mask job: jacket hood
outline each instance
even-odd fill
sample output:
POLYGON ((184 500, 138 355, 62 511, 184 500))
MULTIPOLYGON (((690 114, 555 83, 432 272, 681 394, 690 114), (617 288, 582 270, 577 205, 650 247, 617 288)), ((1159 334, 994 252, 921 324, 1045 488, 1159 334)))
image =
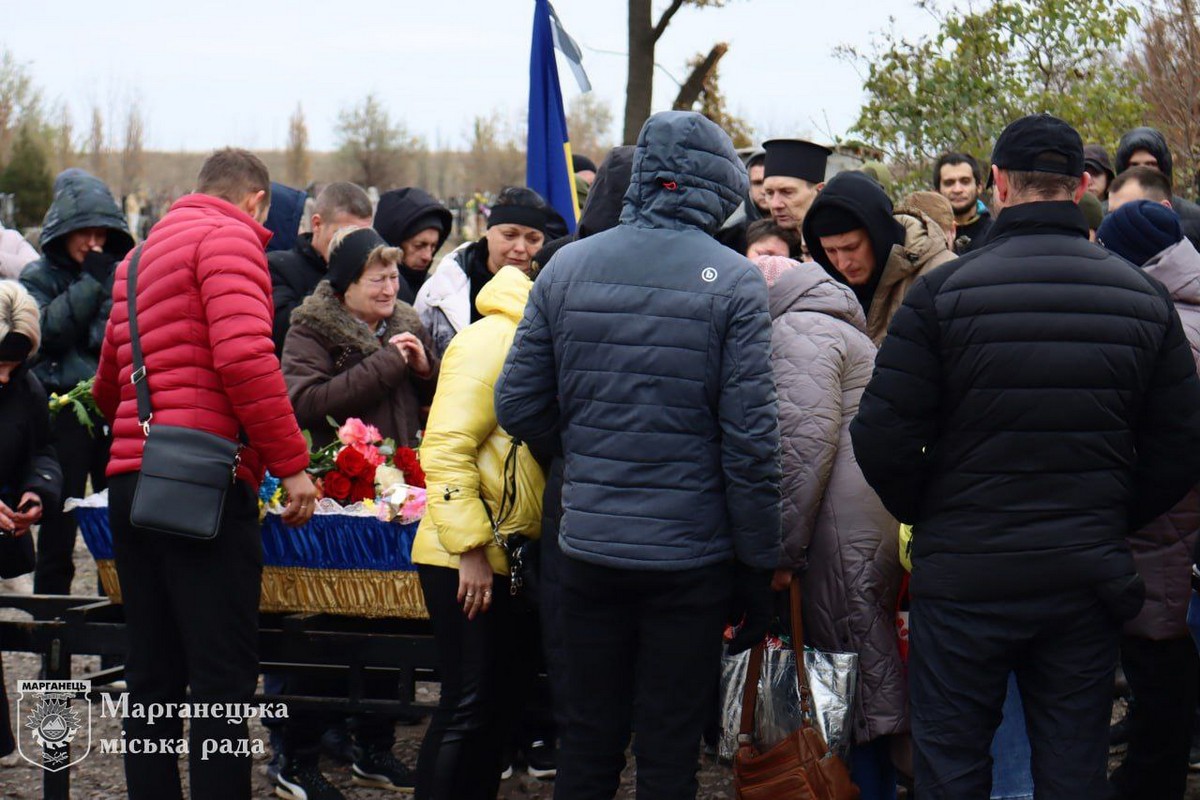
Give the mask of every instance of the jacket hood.
POLYGON ((636 148, 630 145, 623 145, 612 149, 601 164, 588 194, 588 198, 580 216, 577 238, 583 238, 616 227, 620 221, 624 197, 630 185, 636 148))
POLYGON ((698 229, 712 235, 737 208, 748 189, 747 173, 728 136, 720 127, 698 113, 683 111, 667 111, 653 115, 642 128, 635 151, 630 185, 625 195, 620 223, 653 228, 698 229))
POLYGON ((1143 266, 1143 270, 1160 282, 1166 287, 1173 301, 1200 307, 1200 253, 1187 237, 1154 256, 1143 266))
POLYGON ((861 307, 852 290, 847 286, 834 280, 818 264, 807 262, 785 272, 769 290, 769 309, 772 320, 792 311, 802 311, 822 313, 846 322, 866 334, 866 322, 861 307))
POLYGON ((292 312, 291 324, 308 328, 332 346, 340 346, 366 354, 376 352, 383 346, 382 342, 400 333, 420 330, 420 320, 414 309, 406 303, 398 300, 392 316, 388 322, 382 341, 364 324, 350 314, 327 280, 322 280, 311 295, 292 312))
POLYGON ((507 317, 518 324, 522 319, 532 286, 532 280, 519 269, 512 266, 505 266, 481 289, 476 300, 476 305, 482 316, 502 315, 507 317))
POLYGON ((820 238, 813 231, 813 222, 818 216, 821 209, 836 208, 849 212, 861 220, 871 240, 877 266, 873 275, 875 281, 881 274, 890 256, 893 246, 904 242, 905 231, 902 225, 894 219, 892 202, 879 184, 868 175, 858 172, 843 172, 831 179, 813 202, 803 222, 803 235, 812 258, 836 280, 843 281, 821 245, 820 238))
POLYGON ((104 251, 118 258, 123 258, 135 245, 125 219, 107 186, 99 179, 78 168, 64 170, 55 180, 53 201, 44 219, 39 241, 43 251, 61 251, 63 237, 76 230, 96 227, 105 228, 109 231, 104 251))
POLYGON ((410 187, 384 192, 380 197, 372 227, 391 245, 398 247, 402 241, 418 233, 426 227, 434 227, 433 222, 440 222, 441 228, 435 252, 443 246, 452 229, 452 213, 432 196, 420 188, 410 187), (430 224, 419 229, 410 227, 427 218, 430 224))
POLYGON ((296 242, 307 196, 304 192, 272 181, 271 186, 271 199, 265 226, 273 235, 266 248, 267 252, 292 249, 296 242))
POLYGON ((944 252, 953 255, 947 243, 944 230, 929 216, 917 209, 905 206, 899 206, 893 218, 905 230, 901 249, 906 272, 917 271, 940 253, 944 252))
POLYGON ((1119 174, 1128 168, 1130 158, 1136 150, 1147 150, 1157 159, 1159 168, 1169 179, 1172 177, 1173 165, 1171 153, 1164 136, 1158 130, 1148 127, 1139 127, 1131 130, 1122 137, 1118 146, 1116 160, 1116 173, 1119 174))

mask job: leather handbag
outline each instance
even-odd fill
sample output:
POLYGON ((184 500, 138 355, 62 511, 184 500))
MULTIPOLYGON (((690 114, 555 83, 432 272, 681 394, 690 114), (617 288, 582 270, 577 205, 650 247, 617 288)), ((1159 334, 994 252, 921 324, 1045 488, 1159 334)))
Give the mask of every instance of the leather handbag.
POLYGON ((241 444, 218 435, 181 426, 151 425, 152 415, 150 392, 137 323, 136 298, 137 269, 142 249, 139 245, 130 262, 127 275, 128 307, 133 366, 131 380, 137 396, 138 419, 146 439, 142 456, 142 463, 131 507, 130 522, 136 527, 198 540, 214 539, 220 528, 227 493, 234 482, 240 459, 241 444))
POLYGON ((805 670, 801 592, 798 578, 794 578, 790 588, 792 643, 796 653, 797 675, 803 713, 801 727, 766 752, 759 752, 753 743, 754 718, 764 647, 762 642, 752 649, 743 692, 741 721, 738 739, 739 746, 734 758, 734 789, 737 800, 775 800, 779 798, 795 798, 799 800, 859 800, 860 792, 851 779, 846 766, 829 748, 814 725, 814 708, 805 670))

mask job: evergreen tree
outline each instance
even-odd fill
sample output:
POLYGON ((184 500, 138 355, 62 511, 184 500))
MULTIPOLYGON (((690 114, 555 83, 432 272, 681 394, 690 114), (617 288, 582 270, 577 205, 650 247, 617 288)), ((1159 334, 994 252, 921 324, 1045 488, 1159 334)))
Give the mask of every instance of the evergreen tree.
POLYGON ((40 224, 52 201, 53 187, 53 178, 50 172, 46 155, 34 134, 33 124, 25 124, 19 128, 9 162, 0 174, 0 192, 14 194, 16 205, 16 222, 19 227, 32 227, 40 224))

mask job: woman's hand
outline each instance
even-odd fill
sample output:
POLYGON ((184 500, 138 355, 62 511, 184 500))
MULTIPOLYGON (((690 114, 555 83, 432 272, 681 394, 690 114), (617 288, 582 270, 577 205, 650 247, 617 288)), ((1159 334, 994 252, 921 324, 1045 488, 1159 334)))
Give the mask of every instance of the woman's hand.
POLYGON ((389 342, 396 347, 405 359, 406 363, 417 378, 427 378, 431 373, 431 368, 424 345, 414 334, 406 332, 392 337, 389 342))
POLYGON ((490 608, 492 601, 493 571, 486 555, 486 548, 482 546, 465 552, 460 556, 459 575, 458 602, 462 603, 464 612, 469 620, 473 620, 477 614, 485 612, 490 608))
POLYGON ((789 589, 794 573, 793 569, 777 568, 773 574, 771 585, 772 590, 777 592, 789 589))

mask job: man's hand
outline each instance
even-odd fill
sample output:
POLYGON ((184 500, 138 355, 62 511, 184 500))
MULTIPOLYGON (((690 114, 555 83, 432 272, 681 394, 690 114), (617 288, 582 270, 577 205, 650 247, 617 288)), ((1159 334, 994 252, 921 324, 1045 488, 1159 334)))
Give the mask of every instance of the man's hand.
POLYGON ((763 641, 768 631, 773 614, 773 602, 771 586, 774 570, 758 569, 738 563, 736 567, 733 606, 731 610, 731 620, 734 624, 741 623, 741 628, 728 645, 728 654, 735 655, 749 649, 763 641))
POLYGON ((302 471, 281 479, 281 483, 288 496, 288 502, 281 516, 284 523, 290 527, 298 527, 307 523, 315 511, 317 492, 314 484, 306 471, 302 471))
POLYGON ((776 592, 783 591, 788 589, 792 580, 794 573, 792 569, 777 568, 774 572, 771 583, 771 589, 776 592))
POLYGON ((424 345, 414 334, 406 332, 392 337, 389 342, 400 351, 413 374, 420 379, 430 376, 431 368, 424 345))
POLYGON ((39 495, 28 490, 22 496, 18 505, 18 510, 11 515, 16 533, 18 536, 28 532, 30 528, 41 520, 43 513, 43 507, 39 495))

